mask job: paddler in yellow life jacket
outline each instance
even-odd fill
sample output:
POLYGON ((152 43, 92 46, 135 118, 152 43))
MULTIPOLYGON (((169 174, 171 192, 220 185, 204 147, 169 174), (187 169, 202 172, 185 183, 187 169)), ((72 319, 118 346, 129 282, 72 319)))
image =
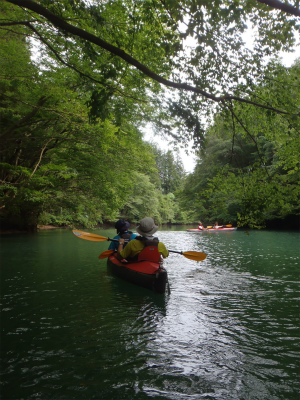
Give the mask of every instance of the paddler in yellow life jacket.
POLYGON ((165 258, 168 257, 169 253, 165 246, 161 241, 160 243, 158 239, 152 235, 158 230, 158 226, 155 225, 154 221, 151 217, 147 217, 142 219, 136 229, 141 236, 139 236, 133 240, 128 243, 125 248, 123 248, 125 240, 122 238, 119 239, 119 243, 117 257, 119 260, 125 259, 128 261, 138 261, 147 260, 157 262, 161 261, 161 257, 165 258))

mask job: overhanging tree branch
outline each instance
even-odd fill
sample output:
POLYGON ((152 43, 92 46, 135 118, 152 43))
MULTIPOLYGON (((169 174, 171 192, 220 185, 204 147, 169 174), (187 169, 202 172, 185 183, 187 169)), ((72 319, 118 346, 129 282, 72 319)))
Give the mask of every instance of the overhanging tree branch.
MULTIPOLYGON (((289 114, 288 112, 271 107, 267 105, 257 103, 247 99, 234 96, 227 94, 223 96, 217 96, 185 83, 180 83, 171 81, 162 77, 119 48, 88 32, 82 29, 72 25, 46 8, 31 0, 5 0, 8 2, 16 5, 22 8, 26 8, 44 17, 56 27, 61 30, 88 41, 102 48, 119 57, 145 74, 145 75, 163 85, 173 88, 192 92, 203 96, 206 98, 216 102, 222 102, 232 100, 249 104, 262 108, 274 111, 281 114, 289 114)), ((5 22, 0 25, 4 26, 5 22)))
POLYGON ((47 148, 48 144, 53 140, 54 140, 54 138, 50 138, 42 148, 41 151, 38 162, 36 164, 29 178, 28 177, 26 184, 30 179, 31 181, 32 176, 34 175, 42 160, 43 154, 47 148))
POLYGON ((297 8, 289 4, 283 3, 277 0, 256 0, 259 2, 267 5, 273 8, 278 9, 287 13, 293 15, 300 17, 300 9, 297 8))

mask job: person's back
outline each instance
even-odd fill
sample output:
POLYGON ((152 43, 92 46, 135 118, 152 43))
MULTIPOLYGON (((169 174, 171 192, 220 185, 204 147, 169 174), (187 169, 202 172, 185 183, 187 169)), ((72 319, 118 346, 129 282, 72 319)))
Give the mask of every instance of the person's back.
MULTIPOLYGON (((147 260, 155 262, 160 262, 161 260, 161 255, 159 249, 158 250, 159 241, 157 237, 154 237, 153 240, 148 240, 147 237, 140 236, 136 239, 142 241, 144 247, 138 255, 137 257, 139 262, 140 261, 147 260)), ((162 247, 160 247, 160 250, 163 251, 162 247)))
POLYGON ((199 230, 203 230, 204 228, 204 227, 202 223, 203 222, 199 222, 198 227, 199 230))
MULTIPOLYGON (((124 248, 128 242, 129 244, 129 242, 137 237, 137 235, 128 230, 130 226, 129 222, 124 220, 125 219, 121 219, 116 222, 115 227, 117 231, 117 235, 112 239, 117 240, 121 239, 120 238, 124 239, 125 243, 125 244, 124 248)), ((113 240, 110 244, 108 249, 111 250, 117 251, 118 249, 119 243, 114 241, 113 240)))
POLYGON ((215 221, 214 228, 214 229, 218 229, 223 227, 221 226, 219 226, 217 221, 216 223, 215 221))
MULTIPOLYGON (((147 259, 153 258, 150 255, 151 251, 154 254, 156 248, 156 254, 165 258, 167 257, 169 253, 164 244, 152 235, 158 230, 158 226, 155 225, 153 219, 148 217, 141 220, 139 225, 136 229, 141 236, 139 236, 133 240, 131 240, 123 249, 124 239, 119 239, 118 256, 119 259, 134 260, 140 260, 144 253, 144 259, 147 259), (146 258, 146 254, 148 254, 147 258, 146 258)), ((155 260, 158 258, 154 255, 155 260)))

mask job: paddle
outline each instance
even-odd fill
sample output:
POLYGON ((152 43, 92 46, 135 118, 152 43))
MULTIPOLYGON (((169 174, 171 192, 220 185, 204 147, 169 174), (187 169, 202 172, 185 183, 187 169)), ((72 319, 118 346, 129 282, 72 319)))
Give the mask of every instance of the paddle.
MULTIPOLYGON (((111 241, 118 242, 118 240, 116 239, 110 239, 110 238, 82 231, 77 230, 73 230, 73 232, 77 237, 85 240, 94 241, 111 241)), ((180 254, 189 259, 197 261, 201 261, 205 260, 206 256, 206 254, 201 252, 191 251, 184 252, 180 251, 168 250, 170 252, 180 254)), ((99 256, 100 259, 109 257, 113 252, 113 250, 107 250, 102 253, 99 256)))
MULTIPOLYGON (((189 259, 197 261, 201 261, 205 260, 206 256, 206 254, 204 253, 194 251, 180 252, 181 251, 168 250, 169 252, 176 253, 180 254, 189 259)), ((103 259, 108 257, 114 253, 114 250, 106 250, 99 255, 99 259, 103 259)))
POLYGON ((111 239, 107 237, 106 237, 91 233, 78 230, 72 230, 73 234, 77 236, 79 238, 90 241, 95 241, 99 242, 104 241, 119 241, 117 240, 111 239))
POLYGON ((114 253, 114 250, 107 250, 103 252, 99 255, 99 257, 97 258, 102 259, 107 258, 114 253))
POLYGON ((206 253, 194 251, 188 251, 184 252, 180 251, 168 250, 170 252, 180 254, 184 256, 186 258, 196 261, 202 261, 206 259, 206 253))

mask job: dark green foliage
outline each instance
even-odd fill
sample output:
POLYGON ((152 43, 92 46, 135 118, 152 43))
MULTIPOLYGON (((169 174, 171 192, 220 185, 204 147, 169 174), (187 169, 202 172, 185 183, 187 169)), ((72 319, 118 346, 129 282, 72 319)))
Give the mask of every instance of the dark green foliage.
MULTIPOLYGON (((175 202, 161 193, 161 182, 155 162, 152 147, 142 141, 142 135, 130 120, 132 114, 129 103, 127 106, 129 113, 115 113, 114 108, 121 102, 117 99, 111 102, 111 95, 104 99, 97 98, 100 115, 93 111, 93 120, 90 124, 91 109, 86 106, 86 96, 76 88, 77 76, 71 71, 62 70, 50 71, 41 71, 32 64, 26 42, 19 40, 18 36, 11 35, 8 40, 0 42, 4 48, 11 46, 18 51, 15 55, 11 52, 11 57, 19 57, 19 63, 13 63, 15 69, 11 69, 11 63, 2 58, 2 70, 4 78, 1 82, 1 137, 2 141, 0 170, 1 178, 1 220, 3 226, 35 230, 38 223, 47 224, 92 226, 108 219, 116 219, 121 209, 131 221, 137 221, 145 215, 152 215, 160 224, 174 219, 175 202)), ((184 173, 179 160, 175 163, 172 154, 168 153, 168 168, 173 170, 173 175, 168 175, 169 187, 175 189, 184 173), (172 186, 172 179, 177 182, 172 186)), ((99 92, 92 91, 91 98, 99 92)))
POLYGON ((280 115, 266 110, 258 110, 248 105, 242 107, 236 103, 232 109, 224 109, 215 116, 214 122, 207 131, 205 149, 200 152, 197 166, 193 175, 189 176, 182 194, 182 207, 190 211, 191 219, 210 222, 217 219, 219 223, 237 223, 241 226, 264 227, 268 221, 282 219, 292 215, 299 219, 299 197, 300 193, 299 172, 300 149, 299 145, 300 119, 298 111, 300 104, 300 87, 299 83, 300 65, 298 60, 293 67, 286 69, 280 65, 273 65, 272 72, 261 85, 256 88, 255 95, 267 101, 271 95, 273 102, 283 105, 289 114, 280 115), (238 114, 240 118, 234 118, 238 114))
POLYGON ((165 151, 165 152, 157 148, 154 149, 156 164, 160 179, 162 191, 164 194, 173 193, 181 189, 183 181, 185 177, 185 172, 181 161, 179 156, 177 154, 177 160, 174 159, 174 157, 172 150, 165 151))

